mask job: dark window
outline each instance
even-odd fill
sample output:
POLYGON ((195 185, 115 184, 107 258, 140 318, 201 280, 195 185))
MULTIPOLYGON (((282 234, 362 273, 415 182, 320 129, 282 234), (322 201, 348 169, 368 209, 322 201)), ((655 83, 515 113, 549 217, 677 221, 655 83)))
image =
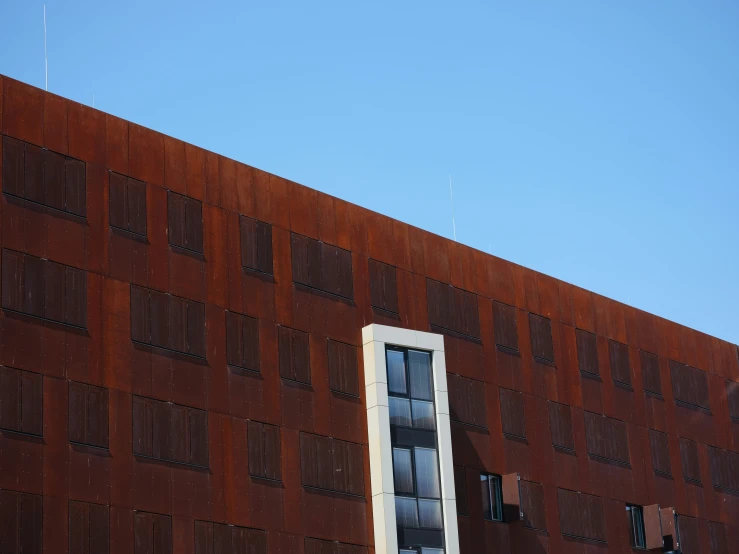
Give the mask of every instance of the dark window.
POLYGON ((396 498, 396 510, 398 514, 398 526, 406 528, 442 529, 441 503, 440 499, 441 495, 437 453, 435 449, 419 447, 405 448, 393 447, 393 470, 396 498))
POLYGON ((708 521, 709 529, 709 537, 711 552, 711 554, 729 554, 728 540, 726 526, 723 524, 718 522, 708 521))
POLYGON ((85 178, 86 166, 83 162, 9 137, 3 136, 3 190, 6 194, 22 198, 58 210, 82 217, 86 216, 86 187, 85 178))
POLYGON ((82 270, 19 252, 3 249, 2 254, 2 305, 5 309, 79 328, 86 328, 87 288, 86 272, 82 270))
POLYGON ((541 530, 546 530, 546 514, 544 502, 544 494, 543 485, 539 483, 522 480, 519 481, 520 499, 520 508, 523 515, 524 526, 529 528, 541 530))
POLYGON ((281 451, 279 427, 272 425, 253 421, 249 421, 248 426, 249 470, 250 475, 277 481, 281 480, 281 451))
POLYGON ((282 378, 295 381, 306 384, 310 384, 311 380, 310 355, 309 334, 301 331, 282 326, 280 325, 278 335, 279 363, 280 375, 282 378))
POLYGON ((328 358, 329 386, 331 390, 355 396, 359 396, 359 390, 357 360, 357 352, 354 346, 329 339, 327 342, 328 358))
POLYGON ((459 422, 484 428, 487 428, 485 393, 485 385, 483 382, 471 379, 454 374, 448 374, 447 376, 450 413, 450 418, 459 422))
POLYGON ((351 252, 295 233, 291 233, 293 282, 348 299, 353 299, 352 265, 351 252))
POLYGON ((713 485, 718 488, 739 492, 739 453, 737 453, 711 446, 708 449, 710 467, 713 485))
POLYGON ((502 430, 505 435, 522 438, 526 438, 526 430, 524 406, 524 401, 522 393, 517 391, 501 388, 500 391, 500 403, 502 430))
POLYGON ((630 462, 626 422, 589 412, 584 412, 586 437, 588 452, 591 456, 626 464, 630 462))
POLYGON ((617 341, 609 340, 609 353, 612 377, 614 382, 626 385, 631 386, 632 382, 631 371, 629 356, 628 346, 617 341))
POLYGON ((133 451, 134 455, 201 467, 208 467, 208 428, 207 413, 203 410, 138 396, 133 396, 133 451))
POLYGON ((362 449, 361 445, 328 437, 302 432, 300 436, 300 449, 302 484, 305 486, 360 496, 364 496, 363 462, 362 449))
POLYGON ((202 205, 201 201, 182 195, 168 191, 168 223, 169 245, 203 254, 203 236, 202 205))
POLYGON ((600 375, 597 348, 597 338, 595 334, 580 329, 576 329, 576 335, 577 347, 579 370, 584 373, 594 375, 600 375))
POLYGON ((459 466, 454 466, 454 478, 456 497, 457 514, 460 515, 469 516, 469 504, 467 491, 466 472, 465 467, 459 466))
POLYGON ((194 525, 195 547, 195 554, 267 554, 267 541, 266 530, 253 529, 226 524, 195 520, 194 525))
POLYGON ((678 515, 677 520, 678 534, 680 546, 680 554, 700 554, 702 550, 698 524, 698 519, 682 515, 678 515))
POLYGON ((653 469, 655 473, 670 476, 672 475, 669 448, 668 434, 650 429, 649 434, 651 456, 653 469))
POLYGON ((512 352, 519 352, 517 325, 517 309, 512 306, 495 301, 493 301, 493 309, 495 344, 503 350, 508 350, 512 352))
POLYGON ((404 350, 388 348, 386 354, 388 376, 389 408, 391 426, 406 427, 431 430, 436 429, 433 395, 431 360, 431 355, 427 352, 413 350, 404 350))
POLYGON ((83 502, 69 501, 69 554, 90 554, 95 553, 106 554, 110 551, 109 530, 109 506, 83 502))
POLYGON ((396 314, 399 313, 396 275, 396 267, 373 259, 369 259, 369 278, 371 301, 373 307, 396 314))
POLYGON ((549 410, 550 428, 552 436, 552 444, 557 447, 572 451, 575 449, 571 414, 571 408, 567 405, 549 401, 549 410))
POLYGON ((481 474, 480 476, 482 499, 482 510, 484 519, 495 521, 502 521, 503 517, 503 505, 502 496, 501 477, 497 475, 487 474, 481 474))
POLYGON ((644 386, 644 390, 661 396, 662 392, 661 380, 658 357, 654 354, 641 350, 640 351, 640 356, 641 368, 644 386))
POLYGON ((726 379, 726 390, 728 402, 730 416, 733 421, 739 423, 739 383, 726 379))
POLYGON ((644 522, 644 516, 642 506, 626 505, 626 509, 629 525, 631 546, 634 548, 646 548, 646 542, 644 522))
POLYGON ((0 366, 0 428, 7 430, 39 436, 43 436, 43 375, 13 368, 0 366))
POLYGON ((131 337, 133 341, 205 359, 205 307, 202 303, 131 284, 131 337))
POLYGON ((304 550, 305 554, 367 554, 367 547, 345 543, 310 538, 306 537, 304 540, 304 550))
POLYGON ((675 400, 687 405, 701 408, 710 411, 710 405, 708 395, 708 386, 706 373, 702 370, 679 363, 674 361, 670 361, 671 376, 674 396, 675 400))
POLYGON ((110 171, 109 176, 109 226, 130 232, 143 237, 147 236, 146 201, 146 184, 135 179, 110 171))
POLYGON ((563 489, 558 489, 558 500, 561 531, 562 535, 602 542, 606 542, 606 531, 604 514, 601 497, 563 489))
POLYGON ((480 329, 477 298, 475 294, 431 279, 426 278, 428 315, 432 330, 449 331, 480 340, 480 329))
POLYGON ((172 527, 171 516, 136 511, 134 514, 134 554, 172 554, 173 550, 172 537, 172 527))
POLYGON ((253 371, 260 371, 259 325, 258 319, 233 312, 226 311, 226 321, 227 363, 231 366, 238 367, 253 371))
POLYGON ((686 481, 692 482, 700 484, 701 482, 699 459, 698 451, 696 442, 688 439, 680 438, 679 440, 680 454, 683 473, 683 476, 686 481))
POLYGON ((17 492, 8 490, 0 490, 0 547, 3 553, 16 554, 42 554, 43 523, 43 501, 41 495, 17 492))
POLYGON ((554 362, 554 354, 552 334, 551 323, 549 319, 535 314, 529 313, 529 325, 530 329, 532 354, 537 361, 552 363, 554 362))
POLYGON ((240 220, 241 246, 241 253, 242 267, 270 275, 273 275, 272 225, 241 215, 240 220))
POLYGON ((108 389, 87 384, 70 381, 68 403, 69 440, 72 442, 104 448, 108 448, 108 389))

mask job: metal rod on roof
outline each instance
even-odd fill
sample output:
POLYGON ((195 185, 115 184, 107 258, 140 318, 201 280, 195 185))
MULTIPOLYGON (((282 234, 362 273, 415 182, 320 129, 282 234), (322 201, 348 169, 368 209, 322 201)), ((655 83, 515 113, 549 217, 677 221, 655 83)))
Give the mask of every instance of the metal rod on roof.
POLYGON ((44 32, 44 43, 45 65, 45 90, 48 91, 48 67, 47 44, 47 39, 46 12, 46 8, 45 3, 43 8, 44 32))
POLYGON ((452 212, 453 234, 453 235, 455 242, 457 241, 456 234, 455 214, 454 209, 453 193, 452 186, 452 180, 451 175, 449 175, 450 195, 452 212))

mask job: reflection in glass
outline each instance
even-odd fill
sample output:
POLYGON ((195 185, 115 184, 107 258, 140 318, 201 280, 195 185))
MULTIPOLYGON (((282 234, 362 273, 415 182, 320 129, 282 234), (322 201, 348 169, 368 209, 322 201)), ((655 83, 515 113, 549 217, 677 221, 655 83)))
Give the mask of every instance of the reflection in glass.
POLYGON ((643 510, 640 506, 627 505, 626 509, 629 516, 629 521, 631 540, 631 546, 637 548, 645 548, 646 546, 644 523, 643 514, 643 510))
POLYGON ((422 528, 439 529, 443 528, 442 521, 441 506, 440 501, 434 500, 418 499, 418 507, 419 523, 422 528))
POLYGON ((436 450, 417 447, 415 449, 415 463, 417 487, 417 493, 419 497, 432 498, 440 498, 440 482, 436 450))
POLYGON ((434 406, 432 402, 412 400, 412 409, 413 427, 424 429, 435 429, 434 406))
POLYGON ((426 547, 422 547, 420 552, 422 553, 420 554, 444 554, 444 549, 426 547))
POLYGON ((389 393, 407 394, 406 372, 404 356, 403 352, 392 350, 387 350, 387 362, 388 384, 389 393))
POLYGON ((431 371, 431 358, 430 353, 408 350, 408 358, 410 373, 411 397, 417 399, 432 400, 431 371))
POLYGON ((413 494, 413 473, 412 466, 411 451, 407 449, 393 448, 393 459, 394 477, 395 493, 402 493, 413 494))
POLYGON ((389 397, 389 406, 390 424, 394 425, 411 427, 411 416, 410 403, 408 399, 389 397))
POLYGON ((402 497, 396 496, 395 499, 396 515, 397 525, 401 527, 407 527, 418 528, 418 517, 416 499, 414 498, 402 497))
POLYGON ((495 475, 481 474, 482 501, 483 507, 483 517, 488 520, 502 521, 502 505, 501 485, 500 478, 495 475))

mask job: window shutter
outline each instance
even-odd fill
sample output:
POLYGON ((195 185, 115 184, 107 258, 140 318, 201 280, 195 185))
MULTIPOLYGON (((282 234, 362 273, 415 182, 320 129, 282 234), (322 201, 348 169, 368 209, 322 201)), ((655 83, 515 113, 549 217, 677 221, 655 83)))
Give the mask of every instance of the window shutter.
POLYGON ((5 193, 20 197, 24 197, 24 145, 21 141, 7 136, 3 136, 2 159, 3 176, 2 187, 5 193))
POLYGON ((127 227, 129 231, 138 235, 145 237, 147 236, 146 190, 146 185, 145 183, 129 177, 126 182, 126 193, 127 197, 126 201, 127 209, 127 227))
POLYGON ((680 545, 680 550, 681 554, 697 554, 701 552, 701 543, 699 534, 698 521, 696 518, 680 515, 677 518, 678 533, 680 545))
POLYGON ((133 453, 139 455, 150 457, 153 456, 153 417, 150 399, 137 396, 132 396, 132 415, 133 423, 132 427, 133 445, 133 453))
POLYGON ((653 469, 655 473, 670 476, 672 475, 671 468, 671 462, 670 460, 668 434, 650 429, 649 434, 651 456, 653 469))
POLYGON ((148 290, 131 284, 131 337, 133 341, 140 342, 147 344, 151 344, 150 319, 150 295, 148 290))
POLYGON ((180 405, 166 404, 169 414, 170 419, 169 442, 169 456, 166 458, 179 463, 191 463, 189 439, 190 434, 189 423, 189 412, 188 408, 180 405))
POLYGON ((524 410, 524 402, 522 393, 508 389, 500 388, 500 399, 502 430, 504 434, 521 438, 526 438, 526 430, 524 410))
POLYGON ((21 370, 5 367, 0 367, 0 427, 4 429, 21 432, 21 370))
POLYGON ((726 391, 728 402, 730 417, 735 422, 739 422, 739 383, 726 379, 726 391))
POLYGON ((69 381, 69 441, 104 448, 108 448, 108 389, 69 381))
POLYGON ((612 377, 613 381, 631 386, 632 382, 628 346, 613 340, 609 340, 609 353, 612 377))
POLYGON ((134 552, 137 554, 143 553, 148 554, 172 554, 172 531, 171 516, 136 511, 134 514, 134 552))
POLYGON ((193 408, 189 408, 189 428, 190 432, 189 439, 190 446, 189 463, 202 467, 209 467, 209 451, 208 428, 208 417, 206 411, 193 408))
POLYGON ((21 371, 21 431, 25 433, 41 436, 43 435, 43 383, 41 374, 34 373, 27 371, 21 371))
POLYGON ((571 408, 567 405, 549 401, 549 410, 550 428, 552 436, 552 444, 556 447, 563 448, 572 451, 575 449, 571 413, 571 408))
POLYGON ((487 422, 485 398, 485 383, 453 374, 448 374, 447 379, 449 392, 450 412, 451 419, 467 424, 485 428, 487 428, 487 422))
POLYGON ((706 373, 698 369, 674 361, 670 361, 671 376, 674 396, 675 400, 691 406, 695 406, 706 410, 710 410, 710 405, 708 395, 708 387, 706 373))
POLYGON ((107 554, 110 548, 109 533, 109 508, 103 505, 74 501, 69 501, 69 554, 91 554, 96 553, 107 554))
POLYGON ((712 478, 712 483, 715 487, 731 491, 739 492, 739 453, 726 450, 711 446, 708 449, 710 467, 712 478))
POLYGON ((168 322, 167 326, 168 332, 168 343, 166 347, 171 350, 179 352, 186 352, 186 321, 188 318, 188 302, 183 298, 167 295, 168 305, 167 311, 168 313, 168 322))
POLYGON ((44 204, 50 207, 60 210, 65 210, 65 157, 61 155, 48 150, 43 150, 44 166, 44 188, 45 195, 44 204))
POLYGON ((66 267, 65 278, 65 323, 86 329, 87 285, 86 272, 72 267, 66 267))
POLYGON ((334 391, 340 392, 355 396, 359 396, 359 391, 357 361, 356 350, 354 346, 329 339, 327 342, 328 346, 328 361, 329 381, 330 389, 334 391))
POLYGON ((601 497, 562 489, 558 489, 558 499, 560 518, 560 527, 563 535, 603 542, 606 542, 605 521, 601 497))
POLYGON ((253 476, 276 480, 281 480, 281 471, 280 440, 279 427, 272 425, 251 421, 248 421, 248 430, 247 430, 249 449, 249 473, 253 476))
POLYGON ((185 231, 185 197, 179 194, 168 191, 168 226, 169 244, 175 246, 183 248, 186 246, 185 231))
POLYGON ((540 530, 546 530, 546 516, 544 502, 544 490, 542 484, 529 481, 521 480, 519 484, 520 494, 520 509, 523 514, 524 527, 540 530))
POLYGON ((150 311, 151 345, 161 347, 168 348, 170 344, 169 341, 169 302, 168 295, 159 291, 149 290, 150 304, 150 311))
POLYGON ((518 342, 516 308, 512 306, 495 301, 493 301, 493 312, 494 326, 495 342, 497 346, 513 351, 518 352, 519 348, 518 342))
POLYGON ((302 432, 300 437, 302 485, 360 496, 364 495, 363 461, 361 445, 341 440, 302 432))
POLYGON ((66 211, 82 217, 86 217, 86 190, 85 175, 86 167, 84 162, 67 157, 65 165, 65 197, 66 211))
POLYGON ((43 259, 34 256, 24 255, 25 260, 24 269, 24 291, 25 295, 24 312, 30 315, 38 317, 44 317, 44 305, 45 301, 44 288, 44 284, 45 278, 44 274, 45 264, 43 259))
POLYGON ((43 501, 40 495, 4 490, 0 490, 0 543, 6 552, 19 552, 25 554, 42 554, 43 521, 43 513, 42 509, 43 501))
POLYGON ((661 396, 662 392, 659 364, 657 355, 641 350, 640 351, 640 359, 643 381, 645 390, 661 396))
POLYGON ((278 334, 280 374, 283 378, 307 384, 311 383, 310 366, 310 358, 309 337, 308 333, 280 326, 278 334))
POLYGON ((399 312, 398 303, 396 273, 396 267, 373 259, 369 259, 369 278, 371 302, 373 307, 397 314, 399 312))
POLYGON ((317 240, 293 233, 291 233, 293 282, 349 299, 353 299, 351 252, 317 240))
POLYGON ((65 299, 74 302, 74 299, 66 299, 65 282, 65 266, 51 261, 46 261, 44 271, 44 307, 43 312, 45 318, 55 321, 66 321, 65 314, 65 299))
POLYGON ((552 336, 551 321, 547 318, 534 314, 529 313, 529 324, 531 336, 531 341, 532 353, 535 359, 542 360, 548 362, 554 362, 554 353, 552 336))
POLYGON ((230 366, 239 367, 254 371, 259 371, 260 367, 259 342, 259 328, 258 319, 232 312, 226 312, 227 356, 227 362, 230 366))
POLYGON ((25 143, 24 169, 25 177, 24 175, 25 184, 24 197, 29 200, 40 204, 44 203, 45 198, 43 182, 43 150, 37 146, 25 143))
POLYGON ((681 462, 682 464, 683 476, 685 480, 697 483, 701 482, 699 459, 698 451, 696 442, 688 439, 680 438, 679 441, 681 462))
POLYGON ((600 375, 598 359, 597 344, 597 339, 595 334, 580 329, 576 329, 576 334, 578 358, 579 370, 584 373, 596 375, 600 375))
POLYGON ((723 524, 718 522, 708 521, 709 531, 709 537, 711 552, 711 554, 729 554, 729 550, 726 526, 723 524))
POLYGON ((24 255, 11 250, 2 249, 2 306, 7 309, 19 312, 24 311, 23 277, 24 263, 24 255))
POLYGON ((198 253, 203 253, 203 232, 202 209, 202 203, 196 199, 185 197, 184 201, 185 215, 185 248, 198 253))
POLYGON ((127 204, 128 200, 127 187, 127 181, 126 177, 117 173, 109 171, 109 226, 124 230, 128 230, 128 216, 129 210, 127 204))
POLYGON ((476 339, 480 339, 478 307, 476 294, 447 285, 431 279, 427 278, 427 304, 429 321, 432 327, 453 332, 476 339))
POLYGON ((627 430, 625 422, 590 412, 584 412, 585 421, 586 439, 589 454, 595 457, 614 461, 625 464, 630 464, 627 430))

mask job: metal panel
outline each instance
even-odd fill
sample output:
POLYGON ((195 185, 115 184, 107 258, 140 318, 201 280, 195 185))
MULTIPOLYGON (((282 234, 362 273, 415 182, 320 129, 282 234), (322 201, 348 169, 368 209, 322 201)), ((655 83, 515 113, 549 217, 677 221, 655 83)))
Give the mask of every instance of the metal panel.
POLYGON ((23 275, 24 260, 25 256, 21 253, 6 249, 2 249, 2 307, 20 312, 24 310, 23 275))
POLYGON ((584 415, 587 447, 590 455, 626 464, 630 463, 626 422, 585 411, 584 415))
POLYGON ((184 204, 185 210, 185 247, 191 250, 199 253, 203 253, 203 232, 202 209, 202 202, 191 198, 185 198, 184 204))
POLYGON ((339 295, 338 266, 338 253, 336 247, 325 243, 321 243, 321 289, 332 294, 339 295))
POLYGON ((643 507, 643 512, 646 548, 649 550, 656 549, 662 549, 663 545, 663 537, 660 513, 660 508, 658 504, 648 505, 643 507))
POLYGON ((150 400, 152 417, 152 457, 165 460, 172 460, 172 408, 169 403, 155 400, 150 400))
POLYGON ((669 448, 668 434, 650 429, 649 434, 650 446, 652 465, 654 471, 668 476, 672 475, 669 448))
POLYGON ((87 385, 80 383, 70 381, 69 384, 68 410, 69 440, 73 442, 82 443, 86 443, 87 404, 88 400, 87 391, 87 385))
POLYGON ((552 336, 551 321, 545 317, 529 313, 529 322, 531 337, 531 346, 533 356, 542 360, 554 362, 554 353, 552 336))
POLYGON ((25 145, 24 168, 24 198, 39 203, 43 204, 45 199, 43 180, 43 150, 36 146, 26 143, 25 145))
POLYGON ((20 371, 21 383, 21 432, 42 436, 43 434, 43 379, 41 374, 34 373, 26 371, 20 371))
POLYGON ((167 195, 168 201, 168 228, 169 244, 174 246, 185 247, 186 243, 185 236, 185 197, 179 194, 168 191, 167 195))
POLYGON ((243 349, 242 326, 243 316, 226 310, 226 355, 228 365, 243 367, 243 349))
POLYGON ((517 325, 517 311, 515 307, 495 301, 493 301, 493 313, 495 344, 515 351, 519 351, 517 325))
POLYGON ((241 324, 242 328, 242 335, 241 339, 242 345, 242 366, 253 371, 260 371, 260 353, 259 330, 259 323, 257 319, 249 316, 243 316, 241 324))
POLYGON ((180 463, 190 463, 190 446, 188 442, 189 428, 189 411, 187 407, 173 404, 168 404, 170 421, 170 426, 169 457, 165 458, 180 463))
POLYGON ((576 329, 576 333, 577 347, 579 370, 583 372, 598 375, 600 374, 597 350, 597 338, 595 334, 580 329, 576 329))
POLYGON ((680 546, 680 550, 681 554, 701 554, 701 543, 699 533, 698 521, 696 518, 680 515, 677 518, 678 531, 680 546))
POLYGON ((612 379, 616 382, 631 385, 632 380, 629 356, 628 346, 619 342, 613 340, 609 340, 609 353, 612 379))
POLYGON ((129 229, 128 221, 129 219, 128 214, 129 210, 127 204, 128 197, 127 190, 127 177, 111 171, 109 174, 109 222, 110 226, 125 230, 129 229))
POLYGON ((256 228, 257 260, 257 265, 256 269, 264 273, 271 274, 273 273, 272 226, 260 221, 256 221, 256 228))
POLYGON ((337 248, 338 291, 337 294, 343 297, 350 299, 354 299, 353 288, 352 257, 350 252, 341 248, 337 248))
POLYGON ((700 483, 701 479, 697 442, 684 438, 680 438, 679 441, 680 453, 683 475, 684 479, 695 482, 700 483))
POLYGON ((193 408, 189 408, 189 435, 188 437, 190 446, 189 463, 203 467, 209 467, 209 462, 208 420, 208 414, 206 411, 193 408))
POLYGON ((65 210, 65 157, 49 150, 43 150, 44 166, 44 189, 45 195, 44 202, 46 205, 59 210, 65 210))
POLYGON ((44 289, 44 275, 46 264, 44 260, 30 255, 25 255, 24 258, 24 312, 31 315, 40 317, 44 317, 44 304, 45 300, 44 289))
POLYGON ((16 431, 21 431, 21 371, 13 368, 4 367, 0 367, 0 428, 16 431))
POLYGON ((546 516, 544 502, 544 492, 542 484, 523 480, 520 483, 520 508, 523 515, 524 526, 534 529, 543 530, 547 529, 546 516))
POLYGON ((526 438, 526 428, 523 397, 521 392, 500 388, 500 395, 501 419, 503 433, 512 436, 526 438))
POLYGON ((43 512, 42 507, 43 503, 42 496, 34 494, 19 494, 19 547, 18 552, 22 554, 42 554, 43 525, 43 512))
POLYGON ((199 521, 195 520, 194 524, 195 554, 213 554, 213 525, 211 522, 199 521))
POLYGON ((65 301, 64 305, 65 317, 65 322, 71 325, 83 328, 87 328, 87 277, 86 272, 78 269, 67 266, 65 270, 64 287, 65 285, 65 301))
POLYGON ((739 383, 726 379, 726 391, 730 417, 737 422, 739 422, 739 383))
POLYGON ((2 187, 3 191, 9 194, 22 197, 24 196, 24 143, 16 139, 4 135, 2 138, 2 187))
POLYGON ((264 424, 252 421, 248 421, 247 429, 248 447, 248 462, 250 475, 261 477, 266 477, 265 462, 265 437, 263 429, 264 424))
POLYGON ((292 278, 294 282, 309 285, 308 255, 308 238, 295 233, 291 233, 292 278))
POLYGON ((716 487, 728 490, 739 492, 739 453, 737 453, 711 446, 709 446, 708 451, 710 468, 712 479, 712 484, 716 487))
POLYGON ((187 303, 187 353, 197 357, 206 358, 206 353, 205 305, 201 303, 190 300, 187 303))
POLYGON ((257 270, 259 269, 259 257, 256 228, 257 224, 256 220, 242 215, 239 218, 240 225, 241 253, 241 266, 257 270))
POLYGON ((134 454, 149 456, 153 456, 153 428, 151 402, 149 399, 136 396, 132 396, 132 424, 133 450, 134 454))
POLYGON ((90 554, 90 544, 89 537, 90 533, 89 510, 88 503, 69 501, 69 525, 68 529, 69 535, 69 554, 90 554))
POLYGON ((132 232, 145 237, 147 236, 146 188, 146 183, 128 177, 126 189, 127 228, 132 232))
POLYGON ((674 361, 670 361, 670 366, 674 397, 676 401, 680 401, 690 405, 710 410, 710 406, 708 394, 708 386, 706 374, 704 371, 674 361))
POLYGON ((77 160, 67 158, 65 162, 65 199, 66 211, 82 217, 86 217, 86 166, 84 162, 77 160))
POLYGON ((575 446, 573 433, 571 411, 570 406, 551 401, 548 402, 549 412, 550 427, 552 438, 552 445, 574 451, 575 446))
POLYGON ((270 479, 281 480, 281 450, 280 431, 278 426, 274 425, 264 424, 262 429, 264 440, 264 476, 270 479))
POLYGON ((659 365, 659 361, 657 355, 641 350, 640 351, 640 363, 644 389, 651 392, 661 395, 662 393, 661 379, 659 365))
POLYGON ((90 554, 108 554, 110 549, 110 534, 109 511, 108 506, 93 504, 89 504, 89 521, 90 527, 89 538, 90 554))
POLYGON ((710 521, 708 522, 709 532, 709 541, 711 550, 711 554, 729 554, 729 548, 726 525, 718 522, 710 521))
POLYGON ((168 295, 168 341, 167 348, 179 352, 187 352, 186 343, 186 337, 187 331, 186 320, 189 324, 188 311, 188 300, 176 296, 168 295))
POLYGON ((150 294, 148 290, 131 284, 130 292, 131 296, 130 306, 131 314, 131 336, 132 340, 148 344, 151 342, 150 321, 150 294))
POLYGON ((169 346, 169 317, 168 313, 169 305, 169 295, 158 291, 149 290, 150 314, 150 324, 151 344, 155 346, 166 348, 169 346))

